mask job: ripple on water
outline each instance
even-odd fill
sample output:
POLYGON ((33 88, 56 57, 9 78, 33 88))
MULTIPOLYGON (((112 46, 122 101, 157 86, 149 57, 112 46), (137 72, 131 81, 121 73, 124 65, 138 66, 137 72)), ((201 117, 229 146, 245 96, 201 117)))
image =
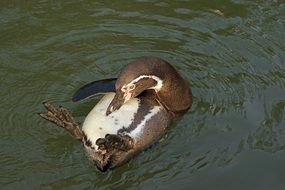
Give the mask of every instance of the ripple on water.
POLYGON ((0 152, 2 172, 6 173, 1 181, 4 185, 27 186, 59 189, 69 187, 89 189, 93 186, 97 189, 146 187, 151 189, 179 184, 176 181, 186 179, 185 184, 195 184, 197 176, 203 177, 205 172, 213 171, 212 167, 217 166, 217 175, 226 175, 224 170, 228 166, 234 167, 239 164, 239 157, 249 150, 257 150, 269 153, 284 152, 284 90, 285 86, 284 63, 284 22, 280 13, 285 6, 278 1, 250 2, 225 2, 221 5, 214 2, 153 2, 139 0, 128 4, 101 2, 58 2, 42 1, 17 8, 7 8, 0 11, 1 35, 0 65, 1 87, 1 109, 2 126, 0 132, 2 148, 0 152), (39 119, 36 113, 42 111, 41 101, 49 100, 65 105, 75 112, 76 119, 82 120, 94 102, 85 102, 76 105, 69 102, 72 93, 83 84, 94 80, 116 76, 119 70, 130 61, 145 55, 160 56, 175 65, 186 77, 192 88, 194 96, 194 103, 191 109, 166 135, 163 140, 125 165, 107 173, 99 173, 85 157, 79 144, 71 143, 72 139, 61 130, 39 119))

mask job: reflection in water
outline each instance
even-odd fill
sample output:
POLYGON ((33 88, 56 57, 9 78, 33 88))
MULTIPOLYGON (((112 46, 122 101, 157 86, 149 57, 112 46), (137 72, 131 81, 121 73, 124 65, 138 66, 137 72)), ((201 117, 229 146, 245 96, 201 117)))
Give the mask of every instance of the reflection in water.
POLYGON ((284 105, 285 72, 284 35, 284 3, 280 1, 229 1, 225 0, 207 1, 167 1, 163 2, 140 0, 124 3, 119 2, 73 1, 63 2, 42 0, 36 3, 29 2, 14 4, 10 2, 1 2, 0 19, 0 50, 1 104, 0 108, 2 125, 0 129, 0 158, 0 181, 1 187, 11 189, 23 188, 32 189, 88 189, 92 188, 101 189, 115 188, 126 189, 190 189, 188 187, 204 189, 223 187, 242 189, 250 187, 257 189, 266 188, 266 184, 271 184, 270 189, 282 189, 284 170, 284 105), (104 174, 97 172, 92 164, 85 157, 81 145, 73 141, 66 133, 39 119, 36 113, 41 111, 41 101, 50 100, 63 105, 73 110, 77 120, 81 122, 99 98, 79 104, 71 104, 70 98, 74 91, 82 85, 93 80, 114 77, 123 66, 133 59, 145 55, 156 55, 168 60, 184 74, 192 87, 195 98, 193 107, 163 138, 159 143, 122 167, 104 174), (244 170, 248 171, 247 181, 237 183, 237 176, 243 176, 244 170))
POLYGON ((264 110, 268 113, 266 113, 266 117, 262 122, 257 128, 257 130, 252 133, 250 133, 248 137, 247 142, 251 148, 255 149, 259 149, 265 151, 274 153, 275 152, 284 150, 285 146, 283 134, 283 129, 279 127, 282 121, 285 109, 285 101, 283 100, 279 100, 281 101, 275 102, 272 106, 272 110, 264 110), (271 113, 268 112, 270 111, 271 113))

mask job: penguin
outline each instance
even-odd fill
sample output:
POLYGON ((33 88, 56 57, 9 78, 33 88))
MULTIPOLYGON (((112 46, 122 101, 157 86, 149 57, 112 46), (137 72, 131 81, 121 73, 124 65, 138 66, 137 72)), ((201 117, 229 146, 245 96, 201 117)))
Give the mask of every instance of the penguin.
POLYGON ((76 139, 81 141, 89 157, 95 164, 100 171, 105 171, 119 166, 125 163, 142 151, 146 149, 160 138, 175 119, 187 111, 192 106, 192 93, 188 82, 179 72, 176 68, 166 61, 158 57, 146 56, 137 59, 129 63, 122 69, 117 78, 107 79, 92 82, 85 85, 75 92, 72 99, 75 103, 92 97, 99 94, 105 94, 89 113, 85 119, 81 128, 73 118, 69 110, 65 108, 55 106, 49 102, 42 103, 48 112, 39 114, 41 117, 65 129, 76 139))

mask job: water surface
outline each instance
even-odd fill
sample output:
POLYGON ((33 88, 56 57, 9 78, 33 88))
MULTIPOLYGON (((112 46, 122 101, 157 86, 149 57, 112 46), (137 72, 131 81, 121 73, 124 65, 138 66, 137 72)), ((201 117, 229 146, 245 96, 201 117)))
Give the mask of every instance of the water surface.
POLYGON ((0 189, 195 189, 284 189, 285 159, 285 45, 285 3, 281 0, 263 0, 245 1, 241 0, 187 1, 150 1, 146 0, 128 1, 69 1, 65 2, 42 0, 37 2, 25 1, 0 1, 0 10, 0 105, 1 124, 0 133, 0 189), (100 98, 96 98, 76 104, 70 101, 72 95, 80 86, 91 81, 106 78, 115 77, 122 67, 135 58, 146 55, 158 56, 167 60, 177 67, 188 79, 195 97, 193 106, 165 135, 155 146, 141 154, 124 166, 105 173, 100 173, 86 158, 81 144, 72 139, 65 131, 39 118, 37 113, 43 111, 41 101, 49 100, 71 109, 77 121, 82 122, 85 116, 100 98))

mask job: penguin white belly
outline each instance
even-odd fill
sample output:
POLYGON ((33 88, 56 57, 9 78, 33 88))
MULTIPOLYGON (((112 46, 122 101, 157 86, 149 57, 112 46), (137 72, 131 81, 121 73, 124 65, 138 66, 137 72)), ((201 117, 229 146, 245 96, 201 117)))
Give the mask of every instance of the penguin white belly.
POLYGON ((87 135, 87 139, 91 141, 93 148, 94 146, 97 150, 96 141, 99 138, 104 138, 106 134, 117 134, 118 130, 123 129, 121 128, 127 127, 133 122, 134 116, 137 112, 139 107, 140 100, 138 98, 134 98, 125 103, 119 110, 115 111, 107 116, 106 111, 110 103, 114 97, 116 93, 107 93, 95 106, 90 112, 87 116, 84 122, 82 127, 82 131, 87 135))

